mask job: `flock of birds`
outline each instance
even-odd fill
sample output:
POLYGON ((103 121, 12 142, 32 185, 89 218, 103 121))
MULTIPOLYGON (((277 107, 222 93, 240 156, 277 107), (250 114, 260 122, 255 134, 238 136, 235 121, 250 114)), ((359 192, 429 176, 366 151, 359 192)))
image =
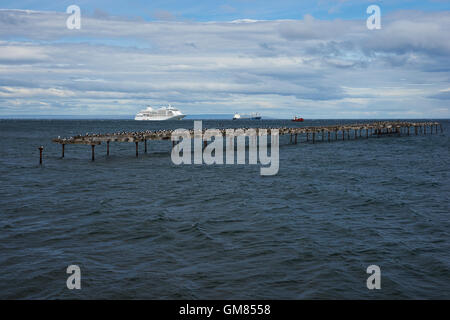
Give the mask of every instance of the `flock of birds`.
MULTIPOLYGON (((278 130, 279 135, 288 134, 310 133, 325 132, 330 132, 356 130, 366 130, 373 129, 377 130, 389 128, 388 129, 431 126, 436 126, 436 132, 439 123, 435 122, 411 122, 389 121, 383 121, 379 122, 354 124, 347 124, 327 126, 303 127, 277 127, 257 128, 245 127, 235 128, 241 131, 235 131, 234 135, 247 134, 250 129, 258 135, 260 129, 267 129, 261 133, 270 134, 272 130, 278 130)), ((145 131, 122 131, 108 134, 88 133, 84 135, 77 135, 72 137, 61 139, 60 136, 52 141, 59 143, 69 142, 98 141, 133 141, 156 140, 163 140, 170 139, 172 134, 176 130, 147 130, 145 131)), ((229 130, 234 128, 223 129, 216 129, 225 136, 229 130)), ((192 136, 197 132, 191 129, 189 131, 192 136)), ((204 134, 207 129, 203 129, 201 134, 204 134)))

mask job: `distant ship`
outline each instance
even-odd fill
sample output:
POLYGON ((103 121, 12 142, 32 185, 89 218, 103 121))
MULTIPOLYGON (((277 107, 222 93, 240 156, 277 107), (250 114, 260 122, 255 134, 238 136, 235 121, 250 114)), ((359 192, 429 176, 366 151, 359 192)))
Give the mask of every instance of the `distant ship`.
POLYGON ((295 116, 291 121, 298 122, 302 122, 305 120, 303 118, 295 116))
POLYGON ((154 109, 150 106, 147 106, 147 108, 138 112, 135 117, 135 120, 161 121, 164 120, 181 120, 186 116, 176 108, 172 107, 169 103, 169 107, 163 107, 158 109, 154 109))
POLYGON ((259 120, 261 119, 261 115, 259 113, 243 114, 235 113, 232 120, 259 120))

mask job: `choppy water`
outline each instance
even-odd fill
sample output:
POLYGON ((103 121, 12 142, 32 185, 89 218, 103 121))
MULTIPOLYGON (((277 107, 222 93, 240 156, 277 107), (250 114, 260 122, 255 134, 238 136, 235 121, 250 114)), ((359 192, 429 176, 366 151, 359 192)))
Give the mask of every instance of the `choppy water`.
MULTIPOLYGON (((218 299, 263 298, 286 299, 317 298, 450 298, 449 137, 450 121, 443 121, 444 133, 436 135, 371 138, 342 142, 289 145, 289 136, 280 138, 280 170, 277 176, 262 177, 256 165, 205 166, 175 166, 170 159, 171 144, 167 141, 148 142, 149 153, 135 158, 135 145, 131 143, 112 143, 110 158, 105 155, 105 145, 96 147, 96 162, 90 162, 90 146, 66 146, 66 159, 60 159, 60 146, 51 143, 51 138, 89 132, 106 132, 183 127, 192 129, 193 121, 154 123, 129 121, 1 120, 0 125, 0 298, 186 298, 218 299), (366 287, 366 267, 372 264, 380 265, 382 275, 382 290, 370 292, 366 287), (82 290, 66 289, 66 267, 72 264, 80 265, 82 274, 82 290), (38 145, 44 145, 44 166, 38 166, 38 145)), ((312 121, 297 125, 287 121, 262 121, 266 126, 325 125, 336 121, 312 121)), ((230 121, 204 121, 204 127, 230 127, 237 124, 230 121)), ((238 122, 245 127, 255 123, 238 122)))

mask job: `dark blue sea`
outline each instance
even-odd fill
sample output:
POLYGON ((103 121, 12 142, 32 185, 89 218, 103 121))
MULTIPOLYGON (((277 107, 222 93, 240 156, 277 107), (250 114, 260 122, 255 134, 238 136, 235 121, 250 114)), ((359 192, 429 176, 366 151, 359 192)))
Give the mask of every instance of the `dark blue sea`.
MULTIPOLYGON (((416 136, 396 135, 353 140, 309 143, 289 144, 289 136, 280 137, 280 169, 276 176, 260 176, 260 165, 174 165, 170 158, 171 145, 170 141, 149 141, 147 155, 140 144, 140 154, 136 159, 134 143, 111 143, 109 158, 104 144, 95 147, 96 159, 91 162, 91 146, 66 144, 65 158, 61 159, 61 146, 51 142, 51 138, 72 136, 77 134, 183 128, 193 129, 193 120, 155 123, 126 120, 0 120, 0 299, 283 299, 450 299, 450 218, 449 195, 450 143, 449 139, 450 121, 442 120, 444 132, 416 136), (74 264, 81 268, 81 290, 70 290, 66 287, 67 267, 74 264), (374 264, 381 268, 381 290, 367 290, 367 267, 374 264), (39 166, 39 145, 44 146, 43 166, 39 166)), ((361 122, 356 120, 307 121, 299 124, 278 120, 232 122, 227 120, 207 120, 202 126, 212 128, 290 126, 306 126, 361 122)))

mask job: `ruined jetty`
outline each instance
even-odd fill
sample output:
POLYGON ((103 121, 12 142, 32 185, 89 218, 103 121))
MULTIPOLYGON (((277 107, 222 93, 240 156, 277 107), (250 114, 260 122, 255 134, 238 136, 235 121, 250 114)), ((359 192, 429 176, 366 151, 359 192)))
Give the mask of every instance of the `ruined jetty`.
MULTIPOLYGON (((319 141, 326 142, 341 140, 347 140, 374 137, 379 137, 385 135, 405 135, 434 134, 438 133, 438 128, 442 134, 443 130, 441 123, 435 122, 415 122, 393 121, 379 121, 379 122, 336 125, 327 126, 299 127, 238 128, 241 134, 245 135, 250 130, 258 134, 259 130, 266 129, 269 136, 272 130, 278 130, 278 135, 290 135, 290 143, 296 144, 303 139, 303 142, 315 143, 319 141)), ((159 130, 157 131, 125 132, 121 132, 101 134, 89 134, 81 135, 65 138, 56 138, 51 141, 62 145, 62 153, 61 157, 64 158, 65 149, 65 145, 73 144, 90 145, 92 152, 92 161, 95 161, 95 146, 106 143, 106 155, 110 155, 110 142, 128 142, 135 143, 136 158, 139 153, 139 142, 144 143, 144 152, 147 153, 147 141, 156 140, 171 140, 172 134, 175 130, 159 130)), ((225 136, 227 129, 217 129, 225 136)), ((40 147, 40 161, 42 164, 42 147, 40 147)), ((190 130, 191 137, 194 138, 194 130, 190 130)), ((207 129, 203 129, 203 135, 207 129)), ((203 143, 207 145, 207 139, 203 143)))

